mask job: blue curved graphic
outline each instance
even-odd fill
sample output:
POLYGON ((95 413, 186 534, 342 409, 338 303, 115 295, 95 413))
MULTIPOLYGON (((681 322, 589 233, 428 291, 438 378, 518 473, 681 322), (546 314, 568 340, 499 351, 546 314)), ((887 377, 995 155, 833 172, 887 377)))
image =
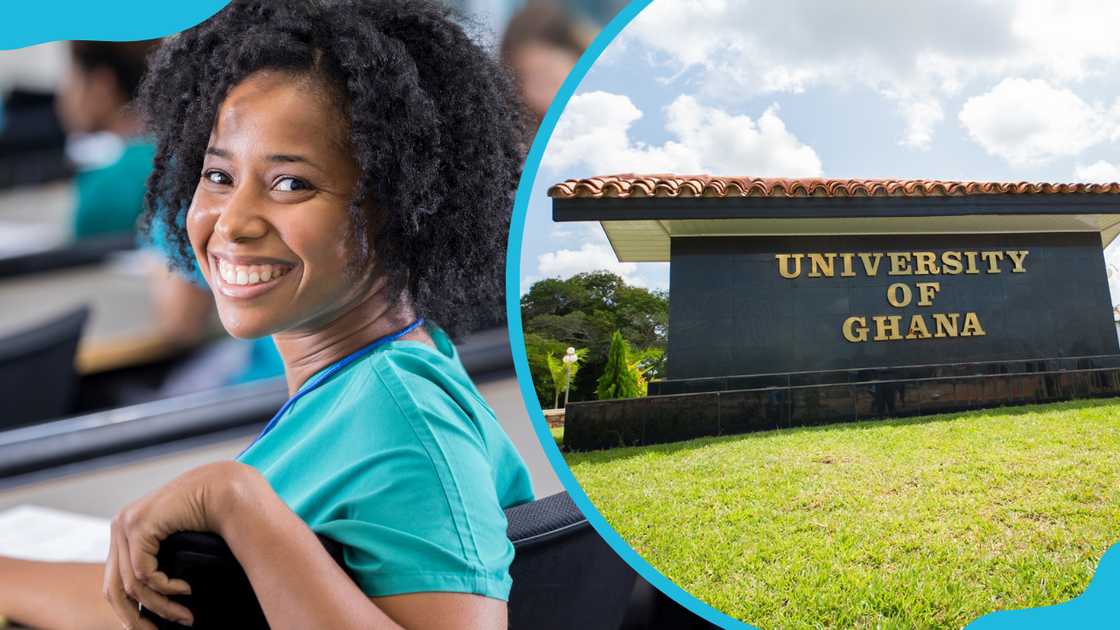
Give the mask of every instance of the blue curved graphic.
MULTIPOLYGON (((580 59, 561 87, 543 120, 529 152, 516 195, 508 245, 506 275, 506 306, 512 352, 521 391, 535 432, 560 481, 592 525, 614 551, 647 581, 692 612, 724 628, 754 628, 720 612, 686 592, 663 575, 633 550, 613 529, 591 502, 568 467, 550 431, 535 393, 525 348, 520 307, 521 246, 529 201, 543 154, 561 113, 590 68, 606 47, 652 0, 633 0, 607 25, 580 59)), ((1100 579, 1106 565, 1103 558, 1089 591, 1069 603, 1050 607, 993 613, 982 617, 967 627, 988 630, 1070 627, 1120 627, 1120 605, 1111 603, 1120 600, 1120 576, 1112 575, 1120 572, 1120 543, 1107 552, 1109 579, 1100 579)))
POLYGON ((522 238, 529 200, 543 154, 561 113, 584 77, 606 47, 639 12, 650 4, 651 0, 634 0, 609 22, 581 57, 561 87, 545 116, 530 149, 516 195, 508 245, 506 273, 506 302, 510 341, 520 388, 535 431, 551 464, 564 486, 587 519, 613 550, 648 582, 691 611, 711 622, 726 628, 753 628, 722 613, 692 596, 661 574, 631 548, 611 527, 590 501, 567 466, 559 449, 551 435, 534 391, 524 344, 519 298, 522 238))
POLYGON ((965 627, 971 630, 997 630, 1013 628, 1023 630, 1060 628, 1120 628, 1120 601, 1117 597, 1120 592, 1120 542, 1106 551, 1099 564, 1096 572, 1089 585, 1081 595, 1067 602, 1046 607, 995 612, 983 616, 965 627))
POLYGON ((0 50, 8 50, 56 40, 132 41, 161 37, 186 29, 203 21, 228 4, 229 0, 160 1, 149 0, 32 0, 5 3, 3 18, 0 22, 0 50))

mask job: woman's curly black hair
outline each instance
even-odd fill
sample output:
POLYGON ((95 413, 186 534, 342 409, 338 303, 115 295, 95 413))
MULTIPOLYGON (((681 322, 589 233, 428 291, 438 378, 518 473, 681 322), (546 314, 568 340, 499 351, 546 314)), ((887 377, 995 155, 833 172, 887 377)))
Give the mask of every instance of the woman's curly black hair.
POLYGON ((150 231, 153 219, 168 227, 173 267, 188 268, 192 259, 183 219, 199 181, 204 155, 217 111, 230 89, 257 70, 290 71, 319 79, 336 93, 349 120, 350 139, 361 174, 350 210, 355 245, 367 261, 371 250, 396 297, 407 296, 419 314, 439 323, 453 335, 504 319, 504 258, 513 198, 525 151, 526 118, 513 84, 497 61, 470 39, 449 9, 425 0, 235 0, 214 17, 169 39, 149 60, 149 69, 137 103, 157 144, 142 226, 150 231))

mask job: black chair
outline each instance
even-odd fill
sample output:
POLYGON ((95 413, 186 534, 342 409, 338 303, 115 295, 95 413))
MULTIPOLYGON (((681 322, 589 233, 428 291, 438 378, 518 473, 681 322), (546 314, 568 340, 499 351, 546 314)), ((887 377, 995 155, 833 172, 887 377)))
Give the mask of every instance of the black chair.
POLYGON ((70 410, 70 405, 75 395, 78 380, 74 365, 76 351, 83 327, 89 315, 89 308, 84 306, 34 328, 14 334, 0 340, 0 400, 4 400, 3 411, 0 415, 0 430, 63 416, 70 410))
MULTIPOLYGON (((617 629, 621 626, 638 576, 600 538, 565 492, 507 510, 508 534, 516 549, 516 557, 510 568, 513 584, 509 602, 509 628, 514 629, 550 630, 554 628, 617 629)), ((185 579, 192 587, 192 595, 173 598, 193 612, 195 630, 222 628, 266 629, 267 623, 246 576, 226 544, 216 534, 176 533, 163 542, 158 556, 158 568, 171 577, 185 579)), ((144 615, 160 629, 179 630, 186 628, 145 611, 144 615)), ((320 538, 337 563, 342 561, 339 544, 320 538)))

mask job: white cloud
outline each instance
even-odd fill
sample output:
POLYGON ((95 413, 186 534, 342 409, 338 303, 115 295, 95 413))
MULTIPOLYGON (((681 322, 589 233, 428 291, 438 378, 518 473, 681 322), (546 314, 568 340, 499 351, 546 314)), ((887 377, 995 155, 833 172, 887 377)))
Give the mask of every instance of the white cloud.
POLYGON ((794 93, 821 86, 838 88, 863 87, 877 92, 895 103, 904 123, 899 142, 920 149, 929 147, 942 120, 945 102, 975 82, 994 82, 1009 75, 1042 78, 1057 86, 1101 76, 1120 67, 1120 40, 1114 26, 1120 19, 1120 3, 1109 0, 1062 2, 1055 0, 961 0, 889 2, 870 0, 842 2, 749 0, 662 0, 649 5, 618 38, 625 48, 637 43, 657 53, 673 77, 687 76, 700 85, 699 95, 716 103, 771 93, 794 93))
POLYGON ((1087 148, 1109 138, 1117 127, 1112 115, 1102 106, 1088 104, 1069 89, 1054 87, 1044 80, 1012 78, 1003 80, 988 92, 968 99, 961 108, 959 119, 973 140, 990 154, 1005 158, 1011 165, 1020 166, 1045 163, 1057 157, 1075 155, 1087 148))
POLYGON ((821 174, 821 163, 814 150, 797 139, 779 118, 777 105, 769 107, 756 121, 749 116, 730 114, 720 109, 706 106, 690 95, 680 95, 664 111, 664 128, 674 138, 659 145, 650 145, 634 140, 630 133, 631 126, 644 115, 627 96, 598 91, 575 95, 566 107, 549 143, 545 164, 553 169, 568 169, 581 164, 593 175, 621 172, 657 172, 739 174, 758 176, 816 176, 821 174))
POLYGON ((1083 165, 1079 164, 1075 167, 1074 178, 1078 181, 1094 183, 1107 183, 1120 182, 1120 165, 1115 164, 1102 160, 1098 161, 1088 165, 1083 165))
POLYGON ((693 154, 678 144, 670 142, 658 147, 632 141, 629 133, 631 125, 642 117, 642 113, 627 96, 598 91, 575 95, 568 103, 552 135, 544 161, 547 166, 560 169, 581 163, 586 165, 596 174, 630 171, 665 172, 669 171, 692 172, 700 170, 693 154))
POLYGON ((564 249, 542 254, 538 258, 538 276, 534 279, 545 278, 568 278, 579 273, 603 270, 612 272, 620 276, 629 284, 637 286, 644 286, 644 282, 636 275, 639 266, 635 263, 619 262, 609 245, 597 243, 584 243, 578 250, 564 249))
POLYGON ((1057 80, 1079 81, 1099 75, 1115 64, 1120 55, 1120 38, 1117 38, 1115 25, 1120 19, 1120 4, 1112 0, 1081 0, 1074 2, 1059 0, 1034 0, 1030 2, 1014 2, 1011 7, 1013 16, 1009 24, 1011 32, 1022 43, 1020 55, 1044 69, 1048 75, 1057 80))
POLYGON ((746 115, 731 115, 717 108, 706 107, 689 95, 681 95, 669 105, 666 112, 666 129, 679 139, 679 147, 690 152, 702 171, 725 174, 746 174, 756 176, 817 176, 821 174, 821 162, 812 148, 802 143, 789 131, 778 115, 778 108, 776 104, 766 109, 756 122, 746 115))
POLYGON ((941 105, 935 101, 913 101, 902 106, 902 113, 906 123, 906 130, 900 144, 921 150, 928 149, 932 142, 936 125, 942 121, 944 117, 941 105))

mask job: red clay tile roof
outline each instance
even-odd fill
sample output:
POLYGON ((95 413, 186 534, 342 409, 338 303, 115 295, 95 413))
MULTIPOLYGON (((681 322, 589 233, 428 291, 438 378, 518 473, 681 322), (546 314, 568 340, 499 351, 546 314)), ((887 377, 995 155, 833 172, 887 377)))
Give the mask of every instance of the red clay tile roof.
POLYGON ((1120 183, 1100 184, 1075 183, 1063 184, 1022 182, 1014 183, 924 180, 788 178, 723 177, 706 175, 640 174, 620 174, 563 181, 549 188, 548 195, 554 198, 612 198, 685 197, 906 197, 1054 194, 1120 194, 1120 183))

